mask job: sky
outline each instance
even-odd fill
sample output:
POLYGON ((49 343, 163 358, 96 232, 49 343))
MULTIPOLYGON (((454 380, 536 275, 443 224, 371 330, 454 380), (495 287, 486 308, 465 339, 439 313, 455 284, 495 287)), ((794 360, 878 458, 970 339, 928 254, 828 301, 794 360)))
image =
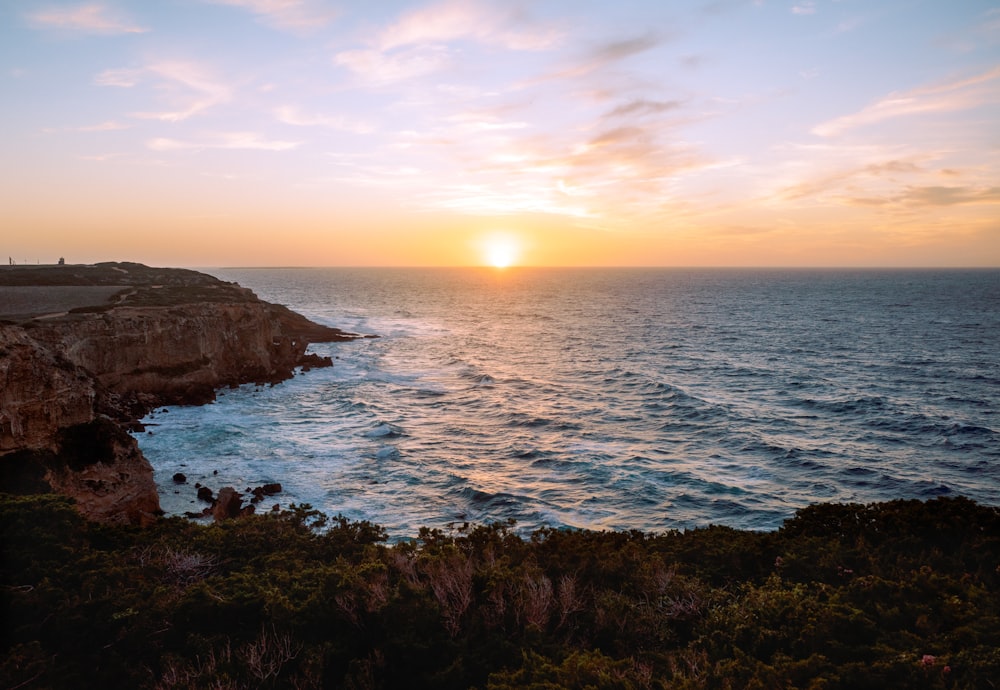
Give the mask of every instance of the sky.
POLYGON ((128 261, 177 266, 427 266, 502 264, 556 266, 1000 266, 1000 3, 972 0, 432 0, 428 2, 337 0, 146 0, 66 1, 0 0, 0 254, 17 263, 128 261))

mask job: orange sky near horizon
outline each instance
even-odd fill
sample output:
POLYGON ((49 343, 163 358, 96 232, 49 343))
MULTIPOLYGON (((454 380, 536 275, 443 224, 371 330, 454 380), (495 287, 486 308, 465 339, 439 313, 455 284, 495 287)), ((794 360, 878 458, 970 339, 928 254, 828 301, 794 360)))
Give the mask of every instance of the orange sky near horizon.
POLYGON ((7 3, 0 10, 0 142, 0 250, 17 263, 127 261, 176 266, 485 266, 498 260, 495 238, 502 237, 508 262, 529 266, 1000 266, 1000 10, 991 2, 813 0, 590 4, 556 0, 520 5, 492 0, 398 1, 354 7, 324 0, 199 0, 170 4, 117 0, 84 3, 64 0, 43 4, 7 3))

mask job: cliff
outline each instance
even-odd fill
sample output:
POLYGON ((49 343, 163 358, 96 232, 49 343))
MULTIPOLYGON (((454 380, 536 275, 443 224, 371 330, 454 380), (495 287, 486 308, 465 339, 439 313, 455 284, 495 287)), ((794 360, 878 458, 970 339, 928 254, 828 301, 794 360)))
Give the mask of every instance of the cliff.
POLYGON ((65 266, 0 270, 0 294, 5 288, 20 301, 16 313, 0 313, 0 369, 0 490, 15 493, 54 491, 72 496, 83 514, 96 520, 137 523, 148 521, 160 511, 152 469, 127 431, 153 407, 165 404, 202 404, 214 399, 216 388, 250 382, 277 382, 290 377, 298 366, 330 366, 330 360, 306 352, 309 343, 352 339, 357 336, 316 324, 284 307, 259 300, 250 290, 189 270, 151 268, 137 264, 110 263, 93 266, 65 266), (67 310, 41 314, 31 311, 32 303, 52 307, 55 292, 67 310), (79 286, 79 292, 66 292, 65 286, 79 286), (97 286, 121 289, 93 290, 97 286))

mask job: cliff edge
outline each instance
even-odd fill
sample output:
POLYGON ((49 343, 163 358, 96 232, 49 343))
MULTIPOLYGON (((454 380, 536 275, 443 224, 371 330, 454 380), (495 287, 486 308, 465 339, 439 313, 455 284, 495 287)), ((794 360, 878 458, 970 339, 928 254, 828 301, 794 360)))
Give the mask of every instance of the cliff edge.
POLYGON ((138 420, 154 407, 166 404, 201 404, 212 401, 218 388, 245 383, 274 383, 291 377, 298 366, 330 366, 330 359, 307 353, 308 343, 349 340, 359 336, 317 324, 282 306, 261 301, 250 290, 195 271, 154 268, 132 263, 105 263, 88 266, 0 267, 0 491, 15 493, 57 492, 73 497, 84 516, 101 521, 145 523, 160 512, 153 471, 127 430, 137 428, 138 420))

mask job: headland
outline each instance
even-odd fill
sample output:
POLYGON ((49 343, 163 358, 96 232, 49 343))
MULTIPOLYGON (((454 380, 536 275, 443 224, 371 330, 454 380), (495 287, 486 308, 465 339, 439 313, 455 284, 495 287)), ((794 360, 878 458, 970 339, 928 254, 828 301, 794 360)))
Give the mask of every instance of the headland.
POLYGON ((214 400, 217 389, 248 383, 277 383, 292 376, 296 368, 331 366, 331 359, 307 352, 309 343, 351 340, 360 336, 317 324, 283 306, 265 302, 248 289, 193 270, 149 267, 138 263, 107 262, 98 264, 0 267, 0 490, 11 493, 57 492, 74 498, 78 508, 88 519, 144 524, 160 513, 153 471, 129 432, 140 428, 139 419, 159 405, 204 404, 214 400))

